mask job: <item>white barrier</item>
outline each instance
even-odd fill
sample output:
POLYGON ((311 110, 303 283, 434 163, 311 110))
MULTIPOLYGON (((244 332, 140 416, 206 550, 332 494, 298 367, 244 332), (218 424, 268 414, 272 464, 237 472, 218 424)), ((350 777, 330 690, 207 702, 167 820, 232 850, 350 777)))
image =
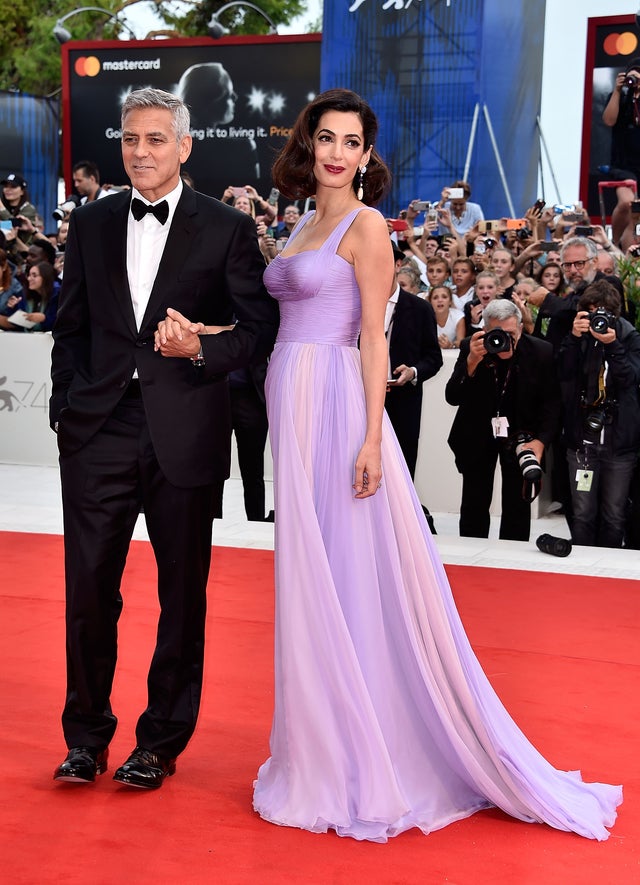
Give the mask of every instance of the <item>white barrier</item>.
MULTIPOLYGON (((31 465, 57 465, 57 451, 55 436, 48 426, 48 402, 50 394, 50 356, 52 341, 49 333, 5 333, 0 333, 0 462, 31 465)), ((443 351, 444 365, 435 377, 425 382, 420 439, 415 482, 420 499, 433 512, 458 513, 461 496, 461 477, 456 470, 453 455, 447 444, 447 438, 456 410, 445 402, 444 389, 453 369, 458 351, 443 351)), ((496 470, 492 513, 500 514, 500 471, 496 470)), ((272 478, 271 454, 268 443, 265 455, 265 478, 272 478)), ((235 444, 232 462, 232 476, 239 477, 235 444)))

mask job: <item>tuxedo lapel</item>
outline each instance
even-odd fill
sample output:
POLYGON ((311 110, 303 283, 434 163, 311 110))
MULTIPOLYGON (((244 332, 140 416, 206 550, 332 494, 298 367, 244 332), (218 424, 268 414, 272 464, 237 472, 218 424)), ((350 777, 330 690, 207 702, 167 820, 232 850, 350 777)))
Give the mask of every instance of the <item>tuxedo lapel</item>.
POLYGON ((105 254, 111 257, 108 266, 108 272, 109 282, 117 303, 124 315, 128 326, 133 335, 137 337, 137 331, 127 271, 127 226, 130 202, 130 193, 119 195, 111 195, 104 199, 109 201, 108 206, 111 211, 104 224, 102 238, 105 254))
POLYGON ((182 268, 194 235, 194 223, 193 218, 197 213, 197 202, 195 192, 185 186, 175 211, 165 246, 144 316, 142 320, 140 332, 143 333, 150 318, 155 316, 158 305, 162 303, 173 290, 176 281, 182 268))

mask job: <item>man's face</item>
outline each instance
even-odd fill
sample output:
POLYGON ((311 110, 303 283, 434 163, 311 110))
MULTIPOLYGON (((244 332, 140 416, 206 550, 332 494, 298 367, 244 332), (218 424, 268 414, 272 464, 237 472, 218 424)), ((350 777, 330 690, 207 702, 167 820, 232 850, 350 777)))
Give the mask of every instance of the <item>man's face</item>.
POLYGON ((158 201, 178 185, 181 164, 185 162, 191 152, 192 140, 188 134, 178 144, 176 140, 171 111, 163 108, 146 108, 130 111, 127 115, 124 124, 122 138, 122 153, 125 170, 135 188, 150 202, 158 201))
POLYGON ((29 246, 26 258, 27 269, 43 261, 47 260, 42 247, 35 245, 29 246))
POLYGON ((466 199, 454 199, 450 201, 450 207, 451 211, 455 216, 460 217, 464 213, 466 206, 466 199))
POLYGON ((498 328, 502 329, 509 334, 512 340, 512 349, 508 351, 502 352, 494 355, 505 361, 512 357, 522 333, 522 325, 518 321, 516 317, 512 317, 502 320, 492 318, 485 321, 485 332, 498 328))
POLYGON ((588 284, 595 278, 596 270, 596 259, 588 257, 587 247, 580 245, 568 246, 564 251, 562 261, 562 268, 566 284, 571 288, 575 289, 584 282, 588 284))
POLYGON ((615 275, 615 263, 612 255, 608 252, 604 250, 598 251, 596 266, 598 271, 607 275, 615 275))
POLYGON ((80 169, 73 174, 73 183, 77 193, 81 196, 89 196, 97 189, 97 182, 93 176, 87 176, 85 170, 80 169))

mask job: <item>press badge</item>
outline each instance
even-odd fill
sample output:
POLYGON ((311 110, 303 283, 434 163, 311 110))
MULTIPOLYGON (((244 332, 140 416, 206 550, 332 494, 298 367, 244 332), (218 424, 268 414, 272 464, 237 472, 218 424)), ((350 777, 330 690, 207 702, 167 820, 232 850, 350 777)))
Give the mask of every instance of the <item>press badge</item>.
POLYGON ((494 438, 498 438, 501 437, 506 438, 508 435, 509 422, 505 416, 492 417, 491 421, 494 438))
POLYGON ((577 491, 589 492, 591 489, 593 477, 593 470, 584 470, 578 469, 576 473, 577 491))

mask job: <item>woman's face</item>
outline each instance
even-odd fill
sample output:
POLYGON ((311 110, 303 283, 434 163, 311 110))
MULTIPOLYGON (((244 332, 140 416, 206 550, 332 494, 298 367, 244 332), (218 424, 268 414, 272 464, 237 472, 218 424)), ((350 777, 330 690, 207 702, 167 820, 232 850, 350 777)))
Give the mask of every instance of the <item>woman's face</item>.
POLYGON ((12 206, 19 206, 23 200, 24 192, 23 188, 14 184, 7 184, 3 186, 3 193, 5 201, 12 206))
POLYGON ((452 273, 452 280, 459 294, 463 294, 472 286, 474 274, 471 269, 465 264, 454 265, 452 273))
POLYGON ((43 279, 38 268, 34 265, 29 271, 27 279, 29 289, 36 291, 40 290, 43 284, 43 279))
POLYGON ((240 196, 235 199, 234 208, 246 214, 252 215, 251 206, 251 201, 249 197, 240 196))
POLYGON ((314 174, 318 186, 329 188, 351 187, 354 179, 359 172, 359 167, 367 164, 371 151, 365 147, 362 123, 358 114, 354 112, 326 111, 320 119, 313 140, 315 157, 314 174))
POLYGON ((561 281, 561 273, 559 268, 553 267, 549 267, 544 269, 541 275, 541 283, 546 289, 555 291, 561 281))
POLYGON ((497 286, 494 280, 490 278, 480 278, 476 283, 475 292, 476 296, 483 306, 484 306, 497 297, 497 286))
POLYGON ((512 265, 512 259, 509 253, 497 249, 493 254, 491 260, 491 268, 501 280, 510 276, 512 265))
POLYGON ((437 314, 448 313, 451 306, 451 293, 446 287, 439 287, 431 292, 430 302, 434 310, 437 314))

